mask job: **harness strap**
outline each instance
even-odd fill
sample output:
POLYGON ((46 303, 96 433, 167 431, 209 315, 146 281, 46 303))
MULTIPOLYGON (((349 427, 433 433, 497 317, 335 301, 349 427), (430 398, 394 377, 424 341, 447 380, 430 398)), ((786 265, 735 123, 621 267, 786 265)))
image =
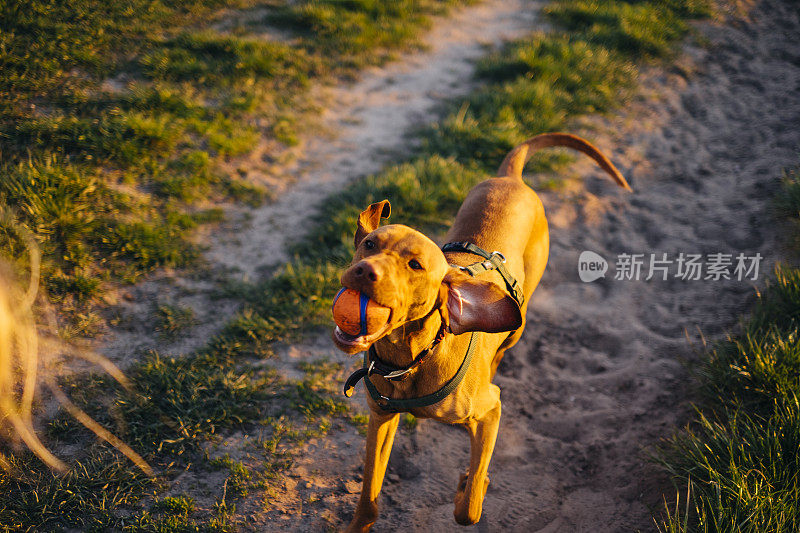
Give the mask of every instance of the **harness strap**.
POLYGON ((505 266, 506 259, 499 251, 489 252, 470 242, 450 242, 441 247, 443 252, 460 252, 471 253, 483 257, 486 261, 476 263, 466 266, 456 266, 460 269, 473 276, 492 270, 496 270, 502 277, 511 296, 521 308, 524 302, 524 295, 522 287, 510 273, 505 266))
MULTIPOLYGON (((420 397, 404 399, 394 399, 381 395, 368 376, 365 376, 364 382, 367 390, 372 398, 383 410, 396 413, 406 411, 411 409, 429 406, 437 403, 441 401, 454 391, 457 386, 461 383, 471 363, 475 349, 475 334, 473 331, 470 335, 469 344, 464 358, 460 366, 455 375, 438 390, 430 394, 420 397)), ((368 360, 368 356, 365 352, 364 361, 366 367, 368 360)), ((363 368, 359 370, 368 371, 363 368)))

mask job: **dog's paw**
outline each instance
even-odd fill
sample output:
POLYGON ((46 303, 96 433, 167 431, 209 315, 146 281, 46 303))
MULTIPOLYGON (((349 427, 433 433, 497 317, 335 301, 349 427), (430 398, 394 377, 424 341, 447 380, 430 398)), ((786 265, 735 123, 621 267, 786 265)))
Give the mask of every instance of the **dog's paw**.
POLYGON ((347 533, 367 533, 372 529, 372 524, 366 525, 366 526, 359 524, 351 523, 344 532, 347 533))
POLYGON ((364 501, 360 501, 356 509, 352 520, 345 531, 348 533, 365 533, 370 531, 378 516, 378 506, 376 502, 364 501))
POLYGON ((462 525, 469 525, 477 523, 481 517, 483 500, 490 482, 488 476, 484 478, 482 485, 479 489, 473 488, 472 494, 467 494, 466 491, 469 479, 469 471, 460 477, 455 498, 454 517, 456 522, 462 525))
POLYGON ((366 533, 370 531, 374 523, 374 520, 369 521, 365 521, 354 517, 354 518, 345 530, 344 529, 345 533, 366 533))
POLYGON ((454 520, 460 525, 465 526, 477 523, 480 519, 482 511, 482 503, 472 508, 464 501, 461 506, 457 503, 454 512, 454 520))

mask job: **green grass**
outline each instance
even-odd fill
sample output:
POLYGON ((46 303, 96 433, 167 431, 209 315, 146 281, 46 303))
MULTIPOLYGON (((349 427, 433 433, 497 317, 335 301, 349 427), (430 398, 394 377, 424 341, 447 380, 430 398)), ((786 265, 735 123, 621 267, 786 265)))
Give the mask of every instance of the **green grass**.
MULTIPOLYGON (((689 487, 686 510, 662 518, 662 529, 672 531, 796 531, 800 526, 800 464, 797 453, 800 448, 800 326, 800 268, 780 267, 759 298, 749 318, 742 324, 742 331, 713 347, 695 370, 700 397, 696 420, 662 447, 658 460, 676 480, 676 485, 689 487)), ((778 201, 781 212, 795 224, 800 223, 800 198, 796 173, 787 171, 784 181, 784 190, 778 201)))
POLYGON ((628 1, 608 2, 601 0, 560 0, 548 6, 544 10, 554 21, 573 32, 579 32, 587 36, 589 41, 611 49, 616 49, 627 53, 652 57, 671 55, 674 51, 674 42, 689 32, 688 19, 711 16, 712 12, 711 3, 705 0, 628 1))
MULTIPOLYGON (((281 381, 270 368, 256 370, 247 341, 229 336, 217 337, 206 349, 182 359, 169 358, 153 353, 127 372, 134 387, 130 392, 114 387, 105 376, 85 376, 64 384, 65 390, 78 405, 144 455, 159 472, 158 478, 148 479, 123 458, 99 444, 90 445, 85 459, 78 458, 65 478, 50 472, 30 456, 12 472, 0 473, 0 486, 6 489, 0 496, 0 523, 38 530, 70 527, 82 530, 180 531, 231 529, 236 500, 254 493, 264 493, 292 463, 291 457, 308 438, 321 436, 331 429, 333 419, 349 420, 350 413, 339 395, 340 367, 323 361, 299 366, 305 377, 296 381, 281 381), (166 488, 169 482, 186 469, 201 477, 205 469, 227 471, 225 485, 219 488, 217 508, 176 513, 174 500, 152 498, 166 488), (232 429, 258 435, 257 444, 246 449, 254 464, 207 453, 232 429), (24 490, 25 498, 15 496, 24 490)), ((68 417, 62 415, 49 424, 49 441, 86 448, 87 431, 68 417)))
POLYGON ((226 496, 230 495, 231 499, 243 498, 248 495, 253 475, 250 470, 242 461, 236 461, 231 458, 229 454, 220 457, 211 459, 208 463, 210 467, 227 470, 229 474, 225 481, 226 491, 226 496))
POLYGON ((409 413, 404 413, 401 418, 402 425, 403 429, 409 432, 413 432, 417 428, 419 421, 415 416, 409 413))
MULTIPOLYGON (((327 201, 309 235, 290 249, 295 258, 270 278, 254 283, 228 284, 226 294, 244 301, 244 309, 205 347, 180 359, 153 352, 127 371, 133 391, 122 390, 104 378, 92 377, 64 384, 75 401, 141 453, 161 474, 155 485, 133 484, 120 475, 106 475, 107 486, 93 487, 94 474, 75 471, 79 483, 72 492, 92 505, 82 506, 69 493, 48 490, 50 479, 40 466, 30 466, 34 480, 24 490, 41 495, 36 505, 65 511, 63 519, 53 515, 47 527, 130 529, 136 531, 227 530, 235 528, 235 499, 265 491, 291 463, 292 455, 308 437, 324 435, 338 420, 363 426, 363 415, 349 412, 340 395, 341 367, 324 361, 300 366, 305 378, 284 382, 262 362, 273 355, 273 344, 296 339, 309 329, 326 323, 341 268, 350 259, 355 217, 368 203, 388 197, 393 203, 393 219, 439 235, 448 225, 469 188, 495 169, 510 148, 530 135, 568 126, 582 114, 611 112, 633 91, 638 63, 669 55, 667 48, 654 52, 599 39, 591 25, 568 32, 537 33, 503 47, 478 64, 480 89, 441 108, 441 120, 420 130, 418 154, 354 183, 327 201), (181 471, 222 468, 229 478, 224 498, 220 487, 213 510, 202 510, 157 496, 181 471), (259 464, 237 461, 207 452, 233 430, 258 435, 259 464), (103 503, 115 493, 117 503, 103 503)), ((293 29, 297 45, 257 43, 243 27, 226 36, 165 24, 127 54, 123 66, 140 77, 123 93, 73 90, 69 84, 43 116, 17 105, 21 121, 2 123, 7 139, 26 139, 10 149, 21 159, 9 168, 25 184, 32 167, 38 174, 58 173, 48 187, 64 187, 56 194, 43 194, 38 182, 3 196, 5 201, 32 204, 19 217, 48 231, 38 232, 49 257, 47 280, 59 280, 62 299, 75 307, 99 297, 104 287, 89 280, 123 277, 131 281, 150 269, 184 264, 193 255, 185 240, 196 224, 218 219, 219 211, 196 213, 191 203, 209 192, 224 196, 245 187, 215 174, 215 162, 247 149, 252 115, 274 117, 271 133, 290 142, 294 136, 290 92, 326 75, 344 75, 365 64, 383 61, 395 50, 416 44, 416 32, 450 2, 384 2, 366 1, 281 3, 267 16, 293 29), (25 143, 46 157, 21 161, 25 143)), ((20 503, 12 476, 3 477, 9 489, 0 493, 0 522, 36 528, 20 503)), ((66 443, 85 442, 86 432, 62 416, 51 423, 50 438, 66 443)), ((657 17, 633 18, 623 9, 615 20, 602 17, 603 25, 624 33, 629 24, 645 20, 652 35, 664 23, 657 17)), ((692 12, 660 2, 630 2, 636 14, 665 12, 681 21, 692 12)), ((544 154, 530 169, 558 170, 570 160, 561 154, 544 154)), ((170 308, 161 313, 162 328, 180 328, 180 313, 170 308)), ((99 63, 95 82, 119 68, 99 63)), ((664 34, 672 47, 684 33, 679 31, 664 34)), ((181 20, 198 20, 202 6, 181 20)), ((117 456, 104 451, 107 465, 116 464, 117 456)))
MULTIPOLYGON (((139 0, 111 4, 97 0, 4 3, 0 8, 0 140, 4 146, 0 166, 0 204, 15 207, 19 222, 33 230, 43 247, 44 289, 64 302, 62 310, 68 319, 88 314, 109 288, 134 281, 157 267, 187 267, 199 256, 189 236, 196 225, 220 220, 197 213, 197 202, 242 201, 254 206, 269 198, 271 193, 221 169, 220 163, 252 151, 262 136, 287 145, 297 144, 302 124, 311 121, 308 90, 312 83, 327 83, 364 66, 384 61, 391 52, 419 45, 419 32, 429 26, 431 17, 462 1, 352 2, 257 2, 253 0, 215 0, 189 1, 139 0), (297 34, 290 42, 266 39, 258 27, 237 26, 230 34, 199 28, 219 19, 224 10, 266 6, 266 21, 297 34)), ((0 251, 6 259, 15 258, 15 242, 0 228, 0 251)))
POLYGON ((167 304, 158 307, 157 312, 157 321, 156 330, 160 331, 165 337, 170 338, 177 336, 179 333, 195 324, 196 320, 193 308, 167 304))
POLYGON ((197 525, 192 523, 190 516, 196 508, 194 499, 185 495, 176 497, 166 497, 157 501, 153 506, 152 511, 158 515, 154 517, 150 513, 142 516, 140 531, 150 529, 160 532, 174 532, 201 531, 197 525))
POLYGON ((181 81, 192 81, 202 85, 214 87, 242 84, 254 84, 257 79, 283 77, 281 82, 289 86, 304 86, 308 84, 310 75, 314 72, 316 58, 308 56, 286 44, 268 41, 223 35, 208 30, 196 32, 183 32, 159 45, 156 49, 143 56, 140 61, 145 76, 154 80, 181 81))
POLYGON ((0 487, 4 496, 0 516, 3 529, 7 531, 44 531, 70 527, 85 531, 97 531, 106 530, 117 521, 114 515, 121 509, 130 509, 141 499, 143 494, 157 485, 157 480, 150 479, 127 462, 106 451, 100 451, 74 464, 64 476, 42 468, 33 456, 24 456, 16 459, 12 465, 16 470, 13 475, 5 472, 0 473, 0 487))
POLYGON ((305 0, 284 4, 267 18, 277 26, 293 28, 302 36, 302 47, 312 53, 334 54, 339 60, 334 68, 345 71, 362 67, 370 63, 382 62, 392 57, 392 52, 407 43, 418 45, 415 38, 419 28, 427 28, 431 25, 430 15, 442 15, 450 5, 475 3, 475 0, 460 2, 452 0, 398 0, 391 2, 379 0, 305 0), (377 50, 377 56, 372 54, 377 50))
POLYGON ((790 235, 790 243, 796 250, 800 250, 800 167, 795 167, 784 171, 782 178, 783 186, 783 194, 776 199, 776 208, 778 215, 787 220, 791 226, 790 235))

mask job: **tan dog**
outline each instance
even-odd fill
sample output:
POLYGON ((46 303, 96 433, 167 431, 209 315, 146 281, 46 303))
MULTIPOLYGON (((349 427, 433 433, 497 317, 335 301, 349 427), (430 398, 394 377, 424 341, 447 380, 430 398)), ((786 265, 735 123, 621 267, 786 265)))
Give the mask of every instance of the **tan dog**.
MULTIPOLYGON (((574 148, 592 157, 622 188, 631 189, 612 163, 587 141, 568 134, 551 133, 533 137, 510 152, 501 165, 497 176, 473 187, 461 207, 445 242, 470 242, 488 251, 499 251, 505 259, 504 267, 519 282, 524 299, 520 306, 508 293, 506 280, 494 269, 474 278, 452 265, 467 266, 483 259, 468 252, 445 253, 428 237, 402 224, 379 227, 380 219, 390 216, 390 204, 386 200, 371 205, 359 215, 355 237, 356 250, 351 266, 341 275, 342 286, 359 291, 392 311, 387 325, 376 334, 354 337, 335 329, 333 339, 338 348, 352 355, 372 347, 378 361, 400 368, 412 368, 400 379, 391 381, 373 373, 366 378, 383 397, 395 399, 416 398, 438 391, 459 372, 463 361, 467 361, 464 378, 448 396, 430 406, 408 409, 414 416, 467 427, 471 441, 470 463, 456 490, 454 517, 459 524, 468 525, 479 521, 488 483, 487 472, 497 435, 501 411, 500 389, 491 382, 505 351, 516 343, 523 331, 527 304, 545 269, 549 248, 548 226, 540 198, 522 181, 522 170, 531 153, 544 147, 563 146, 574 148), (471 336, 468 332, 475 332, 474 357, 470 363, 465 355, 471 336), (414 361, 424 352, 424 361, 414 361)), ((377 501, 399 420, 397 413, 384 408, 368 393, 370 411, 361 497, 347 531, 368 531, 378 516, 377 501)))

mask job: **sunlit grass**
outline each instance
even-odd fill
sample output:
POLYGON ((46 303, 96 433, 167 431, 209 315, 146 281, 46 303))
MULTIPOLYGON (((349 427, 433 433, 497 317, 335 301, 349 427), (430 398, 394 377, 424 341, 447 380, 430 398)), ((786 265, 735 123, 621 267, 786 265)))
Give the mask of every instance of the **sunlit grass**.
POLYGON ((334 68, 338 70, 364 66, 377 60, 381 62, 390 57, 392 51, 409 44, 418 44, 415 38, 420 28, 427 28, 431 25, 430 15, 444 14, 449 6, 473 3, 477 0, 400 0, 389 2, 378 0, 354 0, 343 2, 336 0, 305 0, 285 4, 269 16, 269 20, 278 25, 294 29, 302 36, 302 47, 313 52, 335 55, 340 61, 334 68))
POLYGON ((628 54, 649 57, 658 57, 673 53, 673 43, 689 31, 688 20, 712 15, 712 3, 707 0, 624 1, 610 2, 599 0, 558 0, 545 8, 544 12, 556 22, 571 31, 583 33, 590 42, 628 54))

